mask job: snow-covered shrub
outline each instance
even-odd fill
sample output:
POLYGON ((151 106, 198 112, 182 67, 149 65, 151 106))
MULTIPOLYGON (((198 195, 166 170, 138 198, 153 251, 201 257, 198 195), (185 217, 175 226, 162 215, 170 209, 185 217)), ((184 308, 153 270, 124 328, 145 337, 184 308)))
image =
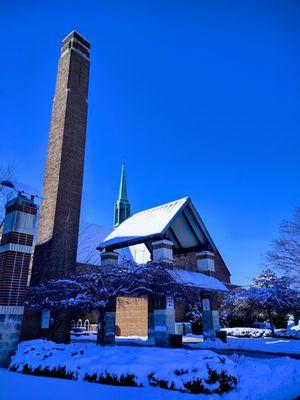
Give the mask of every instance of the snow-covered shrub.
POLYGON ((57 367, 53 368, 47 367, 44 368, 40 366, 38 367, 32 367, 28 364, 24 364, 22 368, 22 371, 18 371, 18 369, 16 366, 12 366, 11 365, 10 370, 16 372, 21 372, 25 374, 39 376, 52 377, 57 378, 72 379, 70 380, 76 379, 76 375, 72 372, 66 372, 66 368, 64 367, 57 367))
POLYGON ((117 373, 111 373, 107 371, 104 371, 99 374, 95 373, 91 375, 88 373, 85 374, 83 379, 89 382, 104 384, 118 386, 134 386, 132 387, 142 386, 140 383, 139 385, 136 375, 131 373, 118 375, 117 373))
MULTIPOLYGON (((238 327, 234 328, 223 328, 220 330, 226 331, 227 335, 229 336, 241 338, 261 338, 270 337, 272 336, 271 331, 270 329, 249 328, 241 327, 238 327)), ((275 329, 275 336, 278 337, 289 338, 300 339, 300 330, 295 329, 291 328, 292 329, 275 329)))
POLYGON ((190 393, 222 393, 233 389, 237 382, 234 362, 209 350, 194 351, 181 349, 141 348, 122 346, 99 347, 76 343, 66 345, 44 340, 34 340, 20 343, 17 351, 11 361, 10 370, 23 373, 58 377, 112 385, 144 387, 150 385, 173 390, 190 393))
POLYGON ((227 335, 230 336, 242 338, 251 338, 270 337, 272 332, 268 329, 249 328, 243 327, 238 327, 236 328, 223 328, 220 330, 226 331, 227 335))
POLYGON ((217 364, 215 358, 211 363, 208 359, 206 365, 200 366, 195 366, 190 369, 183 368, 181 369, 177 369, 165 370, 161 368, 156 372, 149 375, 149 379, 150 385, 160 387, 166 389, 195 394, 211 394, 215 393, 220 394, 227 392, 233 389, 237 383, 237 378, 233 372, 228 370, 228 364, 224 369, 224 365, 226 362, 224 357, 218 357, 217 364))

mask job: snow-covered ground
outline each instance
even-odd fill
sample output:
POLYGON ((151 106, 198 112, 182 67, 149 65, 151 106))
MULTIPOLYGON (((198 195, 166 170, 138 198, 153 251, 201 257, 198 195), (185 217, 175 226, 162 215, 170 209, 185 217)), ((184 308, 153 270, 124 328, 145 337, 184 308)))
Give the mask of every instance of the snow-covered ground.
MULTIPOLYGON (((186 394, 149 387, 142 388, 128 387, 120 387, 89 383, 81 381, 74 381, 62 379, 31 376, 0 370, 0 400, 14 400, 19 397, 25 400, 61 400, 82 398, 108 400, 205 400, 291 400, 300 395, 300 361, 287 358, 258 359, 235 355, 230 357, 236 364, 236 370, 239 381, 235 389, 222 395, 196 395, 186 394)), ((169 350, 170 359, 174 350, 169 350)))
MULTIPOLYGON (((256 351, 271 353, 292 354, 300 355, 300 340, 282 338, 260 337, 264 335, 259 334, 257 338, 239 337, 235 337, 227 336, 227 343, 223 343, 220 339, 203 341, 203 336, 201 335, 188 334, 183 337, 183 343, 191 348, 210 349, 214 349, 256 351)), ((116 343, 137 344, 144 346, 154 346, 154 339, 147 340, 147 337, 131 336, 133 337, 116 337, 116 343)), ((72 336, 72 342, 89 342, 94 344, 96 340, 96 336, 92 334, 91 335, 72 336)), ((249 329, 254 329, 252 328, 233 328, 236 329, 242 330, 249 329)))
POLYGON ((209 349, 240 350, 258 351, 262 352, 273 353, 296 354, 300 354, 300 340, 291 339, 271 338, 247 338, 227 337, 227 343, 223 343, 220 339, 211 340, 207 340, 202 342, 194 343, 189 343, 188 345, 193 348, 209 349))

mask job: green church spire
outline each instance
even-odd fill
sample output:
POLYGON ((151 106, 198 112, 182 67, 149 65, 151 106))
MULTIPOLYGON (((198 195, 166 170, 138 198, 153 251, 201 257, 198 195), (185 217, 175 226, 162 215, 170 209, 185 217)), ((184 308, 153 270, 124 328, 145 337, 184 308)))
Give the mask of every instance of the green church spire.
POLYGON ((124 162, 122 163, 121 176, 118 200, 115 202, 114 215, 114 227, 118 226, 130 216, 130 204, 128 200, 127 193, 126 175, 125 172, 125 164, 124 162))
POLYGON ((128 200, 127 195, 127 186, 126 181, 125 168, 125 164, 124 162, 122 163, 121 176, 118 201, 123 200, 128 200))

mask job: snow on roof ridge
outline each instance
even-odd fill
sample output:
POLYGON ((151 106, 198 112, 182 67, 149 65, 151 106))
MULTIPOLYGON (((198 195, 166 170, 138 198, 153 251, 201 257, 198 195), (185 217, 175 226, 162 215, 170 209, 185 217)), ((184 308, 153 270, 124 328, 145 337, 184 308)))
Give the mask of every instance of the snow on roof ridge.
POLYGON ((142 237, 147 238, 151 236, 161 234, 179 211, 186 205, 189 200, 189 197, 185 197, 165 204, 133 214, 108 235, 102 242, 99 247, 103 247, 111 245, 123 242, 123 243, 128 242, 131 240, 140 240, 142 237))
POLYGON ((176 200, 174 200, 170 202, 160 205, 144 210, 134 213, 131 217, 135 215, 136 215, 148 212, 152 210, 157 210, 155 209, 163 208, 170 205, 184 200, 186 201, 191 197, 187 196, 176 200))

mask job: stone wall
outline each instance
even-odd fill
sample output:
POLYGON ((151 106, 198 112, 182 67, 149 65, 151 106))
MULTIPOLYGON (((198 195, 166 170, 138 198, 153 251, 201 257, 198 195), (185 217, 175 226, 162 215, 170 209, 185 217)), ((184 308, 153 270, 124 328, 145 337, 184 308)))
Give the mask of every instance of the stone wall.
POLYGON ((0 367, 8 367, 12 355, 17 348, 20 332, 23 314, 23 307, 19 306, 0 306, 0 367))

